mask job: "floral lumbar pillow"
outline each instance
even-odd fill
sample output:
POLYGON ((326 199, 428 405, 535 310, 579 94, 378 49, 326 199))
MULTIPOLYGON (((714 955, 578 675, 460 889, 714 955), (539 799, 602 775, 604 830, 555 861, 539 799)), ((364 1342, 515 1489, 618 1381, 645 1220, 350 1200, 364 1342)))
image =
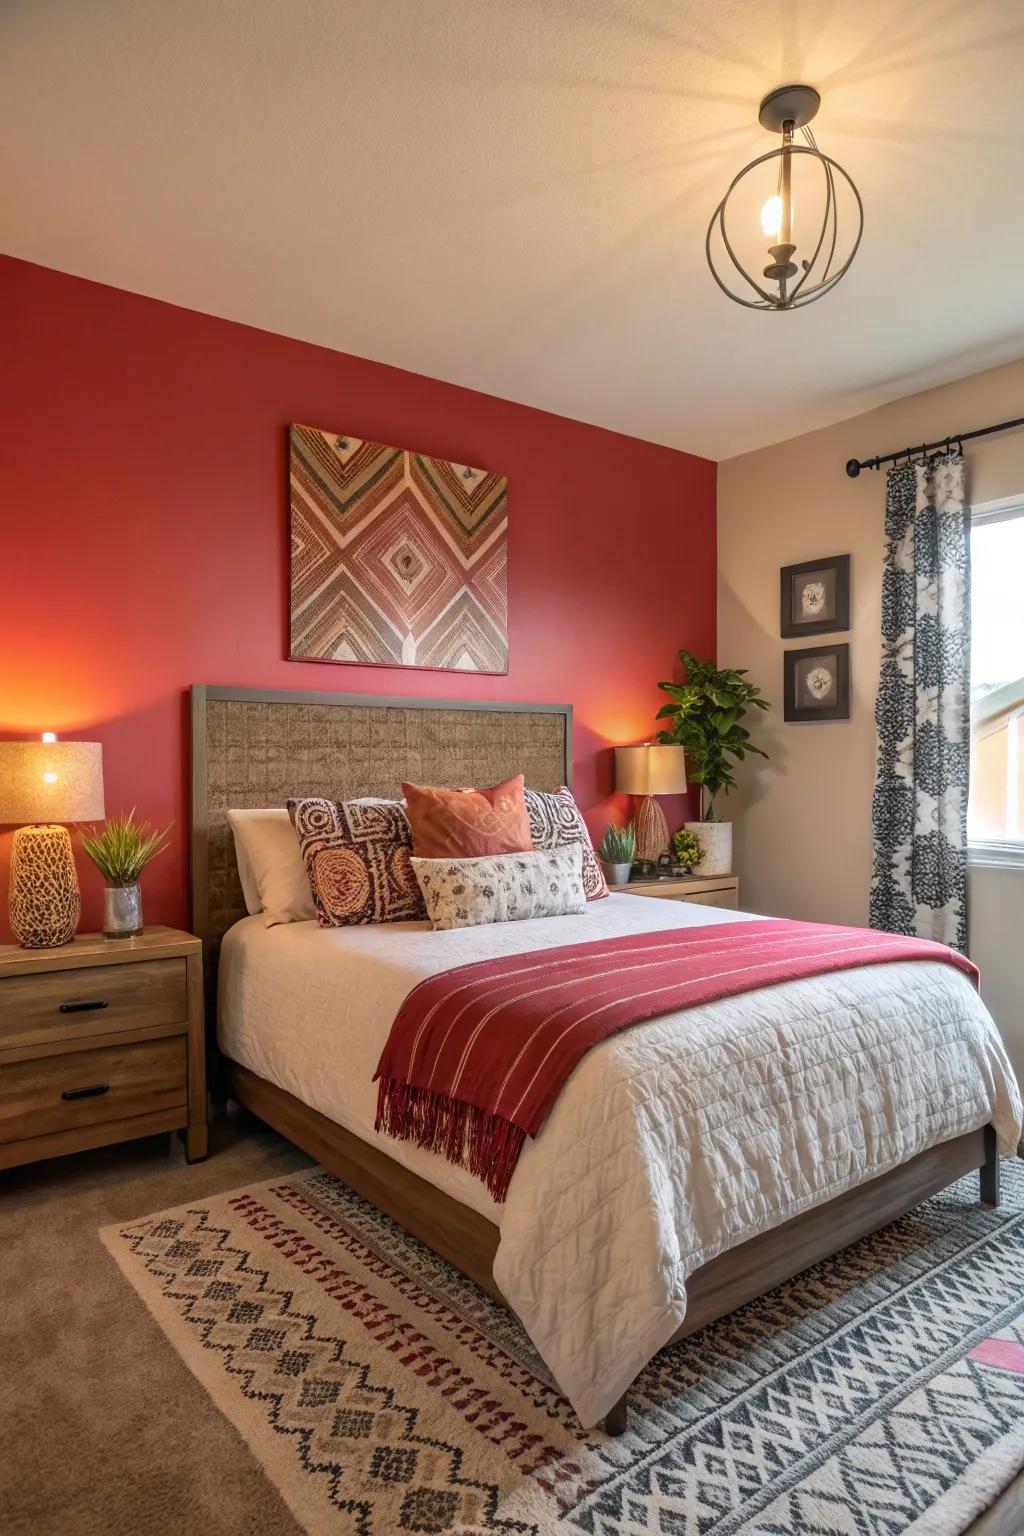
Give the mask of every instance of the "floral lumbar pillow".
POLYGON ((608 887, 581 814, 570 790, 565 785, 552 794, 526 789, 524 795, 534 849, 544 851, 576 845, 582 849, 583 882, 587 900, 591 901, 609 896, 608 887))
POLYGON ((547 852, 519 853, 469 859, 411 859, 433 928, 448 929, 581 913, 587 910, 582 874, 582 851, 579 843, 547 852))
POLYGON ((288 811, 295 828, 320 926, 329 927, 423 919, 427 913, 411 864, 412 837, 409 822, 400 802, 345 801, 340 802, 318 797, 288 800, 288 811))

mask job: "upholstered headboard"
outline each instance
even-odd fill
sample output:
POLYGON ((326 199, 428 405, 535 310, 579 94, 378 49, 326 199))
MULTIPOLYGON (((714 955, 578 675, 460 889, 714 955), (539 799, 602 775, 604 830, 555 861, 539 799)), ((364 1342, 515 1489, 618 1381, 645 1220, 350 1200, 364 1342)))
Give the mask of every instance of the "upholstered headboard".
POLYGON ((400 796, 401 780, 452 786, 491 784, 522 770, 528 786, 546 791, 571 782, 572 710, 568 705, 463 702, 217 687, 196 684, 191 689, 192 757, 191 921, 193 931, 203 939, 208 985, 212 988, 221 936, 245 911, 226 810, 284 805, 289 796, 324 795, 339 799, 365 795, 400 796))

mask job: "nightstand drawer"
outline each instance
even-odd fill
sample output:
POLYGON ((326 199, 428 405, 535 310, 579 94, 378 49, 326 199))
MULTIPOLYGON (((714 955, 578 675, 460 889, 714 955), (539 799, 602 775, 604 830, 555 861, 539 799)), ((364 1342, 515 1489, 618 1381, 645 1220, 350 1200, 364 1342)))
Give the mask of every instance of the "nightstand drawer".
POLYGON ((738 910, 739 904, 739 879, 733 875, 717 876, 683 876, 660 879, 640 878, 623 885, 612 885, 609 889, 617 893, 738 910))
POLYGON ((111 1034, 123 1029, 180 1023, 184 1031, 188 1015, 185 959, 178 958, 154 960, 49 971, 0 979, 0 1049, 66 1039, 72 1041, 94 1034, 111 1034))
POLYGON ((735 890, 723 890, 712 892, 695 892, 679 899, 683 900, 690 904, 700 904, 733 910, 737 909, 737 898, 735 890))
POLYGON ((185 1037, 173 1036, 163 1039, 70 1052, 0 1065, 0 1144, 187 1105, 185 1037))

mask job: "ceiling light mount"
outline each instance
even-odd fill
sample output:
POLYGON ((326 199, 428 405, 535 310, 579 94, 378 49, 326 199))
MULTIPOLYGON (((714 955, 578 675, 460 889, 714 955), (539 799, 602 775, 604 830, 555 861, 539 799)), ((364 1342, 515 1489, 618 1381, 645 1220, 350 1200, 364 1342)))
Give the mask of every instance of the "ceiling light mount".
POLYGON ((706 239, 706 255, 713 277, 728 297, 746 307, 764 310, 786 310, 802 307, 829 292, 850 268, 863 232, 863 206, 857 187, 842 166, 820 151, 808 126, 820 108, 820 95, 812 86, 797 84, 777 88, 763 99, 759 112, 760 125, 781 137, 781 145, 750 162, 735 176, 710 221, 706 239), (757 180, 770 192, 773 174, 776 188, 762 204, 760 218, 763 233, 771 242, 767 247, 768 263, 754 273, 751 248, 746 263, 740 258, 727 227, 727 211, 752 199, 757 180), (737 274, 748 287, 737 292, 719 272, 715 257, 732 281, 737 274), (798 201, 794 196, 794 175, 802 183, 798 201), (799 200, 799 241, 794 210, 799 200), (794 142, 795 132, 801 131, 805 143, 794 142), (840 237, 840 202, 844 226, 840 237), (721 260, 724 253, 733 271, 721 260))
POLYGON ((761 102, 758 118, 760 125, 768 131, 777 134, 782 133, 786 123, 790 122, 794 130, 803 128, 814 119, 819 110, 821 102, 820 94, 813 87, 805 85, 788 85, 770 92, 761 102))

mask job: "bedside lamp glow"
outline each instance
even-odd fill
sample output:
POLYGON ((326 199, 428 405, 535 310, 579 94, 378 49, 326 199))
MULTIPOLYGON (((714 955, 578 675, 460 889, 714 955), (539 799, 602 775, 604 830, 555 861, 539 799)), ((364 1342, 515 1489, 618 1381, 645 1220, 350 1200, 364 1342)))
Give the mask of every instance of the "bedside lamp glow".
POLYGON ((104 811, 101 744, 89 742, 59 742, 53 732, 46 732, 39 742, 15 741, 0 742, 0 824, 22 824, 14 836, 11 861, 10 925, 24 948, 48 948, 66 944, 74 937, 81 911, 81 897, 67 823, 103 819, 104 811))
POLYGON ((684 793, 687 787, 684 749, 679 745, 647 743, 636 746, 615 747, 616 770, 615 785, 616 791, 644 797, 636 818, 637 857, 642 860, 657 861, 663 853, 668 851, 669 835, 666 819, 655 797, 661 795, 684 793))

